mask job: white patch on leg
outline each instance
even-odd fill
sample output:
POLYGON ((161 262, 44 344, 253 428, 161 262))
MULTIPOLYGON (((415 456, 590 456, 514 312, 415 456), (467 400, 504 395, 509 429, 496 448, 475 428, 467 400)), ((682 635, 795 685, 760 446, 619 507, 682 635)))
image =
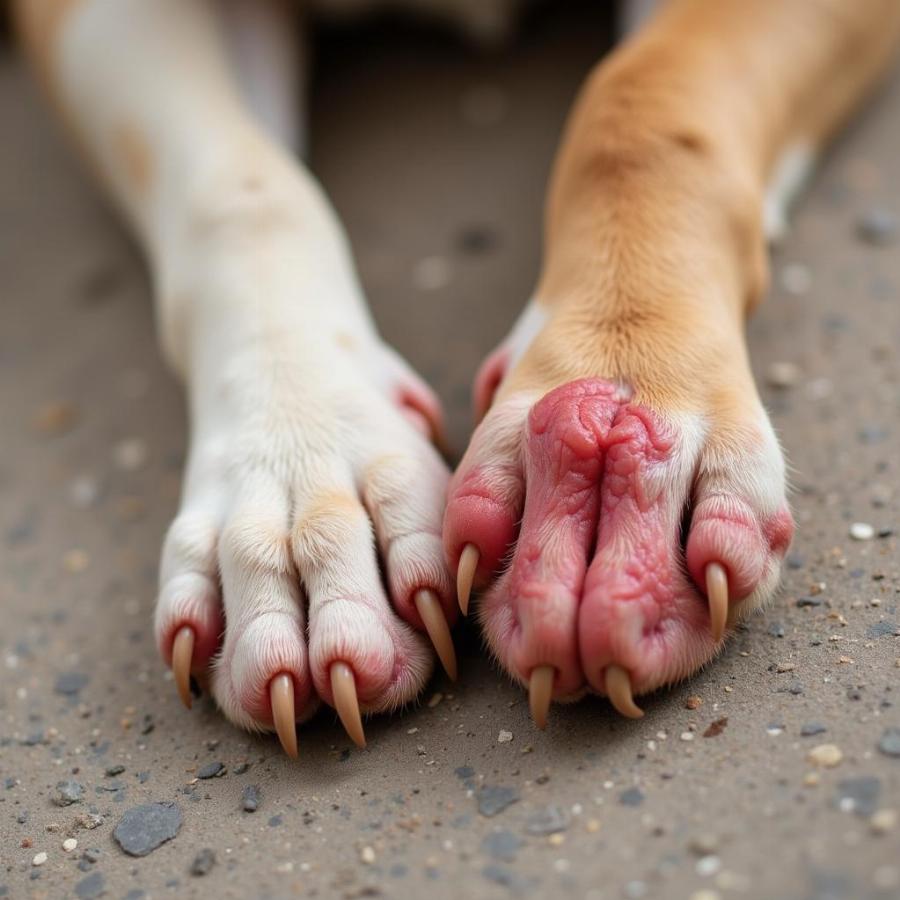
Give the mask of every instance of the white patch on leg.
POLYGON ((549 316, 548 310, 539 303, 536 299, 532 298, 519 316, 504 343, 509 351, 509 360, 506 371, 510 371, 517 364, 533 341, 543 328, 549 316))
POLYGON ((794 202, 808 181, 815 167, 817 156, 815 148, 807 142, 798 142, 789 146, 782 154, 773 168, 764 199, 764 231, 769 244, 777 244, 786 237, 789 226, 789 213, 794 202))

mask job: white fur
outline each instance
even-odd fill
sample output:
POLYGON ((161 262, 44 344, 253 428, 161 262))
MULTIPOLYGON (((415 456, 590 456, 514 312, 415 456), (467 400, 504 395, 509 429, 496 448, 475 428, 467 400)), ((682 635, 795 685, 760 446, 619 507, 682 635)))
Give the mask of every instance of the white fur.
POLYGON ((507 370, 511 370, 522 357, 535 338, 541 331, 549 316, 548 311, 536 298, 532 298, 517 319, 505 341, 509 351, 509 361, 507 365, 507 370))
MULTIPOLYGON (((261 727, 245 706, 281 670, 312 678, 322 693, 329 663, 341 657, 382 686, 364 704, 369 709, 390 708, 416 696, 431 668, 423 637, 398 618, 383 587, 376 553, 385 555, 396 603, 415 586, 432 586, 447 596, 450 588, 439 537, 447 470, 425 438, 406 421, 394 398, 399 389, 421 385, 381 342, 368 315, 341 227, 315 180, 269 139, 246 110, 229 75, 208 7, 182 0, 88 0, 72 13, 60 45, 61 82, 66 106, 145 245, 152 265, 161 338, 167 355, 188 383, 191 418, 191 444, 181 507, 164 546, 156 622, 161 637, 184 616, 202 618, 222 603, 226 626, 212 690, 228 717, 245 727, 261 727), (137 185, 123 162, 117 136, 125 125, 146 144, 150 170, 149 185, 137 185), (349 501, 330 516, 309 518, 320 499, 339 494, 349 501)), ((291 132, 285 109, 276 104, 260 114, 273 132, 291 132)))
POLYGON ((767 240, 773 244, 777 244, 787 236, 789 225, 789 216, 792 205, 805 186, 814 170, 817 158, 815 147, 807 142, 798 142, 788 146, 774 166, 764 198, 763 216, 764 230, 767 240))

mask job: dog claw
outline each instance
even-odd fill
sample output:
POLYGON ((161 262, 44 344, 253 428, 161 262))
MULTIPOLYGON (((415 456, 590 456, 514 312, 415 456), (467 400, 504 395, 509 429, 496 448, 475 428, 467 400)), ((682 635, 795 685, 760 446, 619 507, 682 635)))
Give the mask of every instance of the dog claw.
POLYGON ((712 636, 715 642, 719 643, 724 635, 728 613, 729 603, 727 573, 722 565, 716 562, 707 564, 705 571, 705 576, 710 615, 710 620, 712 636))
POLYGON ((192 705, 192 696, 190 688, 190 682, 192 658, 195 641, 195 634, 193 628, 189 626, 182 626, 176 634, 172 647, 172 670, 179 695, 186 708, 191 709, 192 705))
POLYGON ((448 623, 436 594, 432 590, 423 589, 416 592, 414 599, 415 605, 445 671, 451 680, 455 681, 457 677, 457 661, 453 642, 448 623))
POLYGON ((457 574, 457 591, 459 607, 465 617, 468 613, 469 602, 473 582, 480 556, 478 548, 474 544, 468 543, 463 549, 459 562, 457 574))
POLYGON ((615 665, 611 665, 606 668, 605 682, 606 686, 606 693, 614 708, 622 715, 631 718, 640 718, 645 714, 634 702, 629 673, 622 667, 615 665))
POLYGON ((532 717, 535 724, 541 730, 546 728, 556 671, 552 665, 542 665, 534 668, 531 673, 529 681, 529 704, 532 717))
POLYGON ((293 679, 288 673, 281 673, 273 678, 269 687, 272 713, 276 731, 280 741, 287 755, 293 758, 297 758, 298 752, 295 715, 293 679))
POLYGON ((348 735, 358 747, 365 748, 366 743, 357 695, 353 670, 347 663, 339 661, 332 664, 330 671, 330 677, 335 709, 348 735))

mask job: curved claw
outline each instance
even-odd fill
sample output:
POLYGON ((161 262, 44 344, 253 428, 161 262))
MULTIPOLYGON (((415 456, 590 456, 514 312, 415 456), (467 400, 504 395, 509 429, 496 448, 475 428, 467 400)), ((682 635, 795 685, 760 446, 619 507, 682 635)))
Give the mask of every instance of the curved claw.
POLYGON ((192 627, 185 625, 180 628, 176 634, 172 646, 172 662, 171 666, 179 696, 186 708, 191 709, 192 705, 192 696, 190 688, 190 677, 193 651, 195 642, 195 634, 192 627))
POLYGON ((468 543, 463 549, 459 562, 457 574, 457 591, 459 607, 465 617, 468 613, 469 601, 475 574, 480 557, 480 552, 474 544, 468 543))
POLYGON ((614 708, 622 715, 631 718, 640 718, 645 714, 634 702, 629 673, 622 667, 615 665, 609 665, 606 669, 605 682, 607 695, 614 708))
POLYGON ((297 758, 298 754, 294 698, 294 688, 292 676, 283 672, 271 679, 269 690, 272 712, 275 728, 281 743, 286 753, 293 758, 297 758))
POLYGON ((716 562, 711 562, 706 566, 705 573, 706 586, 710 612, 710 619, 712 636, 715 642, 719 643, 724 635, 729 606, 729 596, 727 574, 723 566, 716 562))
POLYGON ((457 677, 457 663, 455 650, 448 623, 441 606, 438 596, 432 590, 422 589, 416 592, 414 599, 415 605, 444 669, 451 680, 455 681, 457 677))
POLYGON ((358 747, 365 748, 366 744, 357 695, 353 670, 347 663, 339 661, 332 664, 330 671, 330 677, 335 709, 349 736, 358 747))
POLYGON ((542 665, 534 668, 531 673, 529 681, 529 704, 532 717, 537 727, 542 730, 546 728, 556 670, 552 665, 542 665))

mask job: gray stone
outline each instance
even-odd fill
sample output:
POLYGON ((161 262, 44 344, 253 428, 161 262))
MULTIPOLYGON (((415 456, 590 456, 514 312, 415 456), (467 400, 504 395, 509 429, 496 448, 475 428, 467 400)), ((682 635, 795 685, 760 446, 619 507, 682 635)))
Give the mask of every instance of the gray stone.
POLYGON ((197 854, 192 863, 190 869, 191 876, 201 877, 207 875, 216 863, 216 859, 214 851, 209 848, 205 848, 197 854))
POLYGON ((800 735, 804 737, 814 736, 825 733, 827 731, 827 727, 823 724, 816 722, 810 722, 802 725, 800 731, 800 735))
POLYGON ((56 805, 62 807, 68 806, 80 802, 84 794, 84 786, 73 780, 65 780, 57 783, 55 793, 51 801, 56 805))
POLYGON ((100 897, 106 893, 105 882, 103 874, 98 871, 91 874, 79 881, 75 886, 75 893, 80 900, 93 900, 100 897))
POLYGON ((124 851, 133 856, 145 856, 176 836, 182 824, 182 814, 180 809, 173 801, 143 804, 129 810, 122 816, 113 833, 113 837, 124 851))
POLYGON ((878 748, 883 754, 893 757, 900 758, 900 728, 894 727, 885 729, 878 743, 878 748))
POLYGON ((860 776, 842 780, 838 783, 835 796, 835 805, 843 809, 847 807, 858 815, 865 817, 871 816, 878 808, 878 801, 881 790, 881 784, 878 778, 871 776, 860 776))
POLYGON ((548 835, 567 830, 571 820, 567 811, 556 805, 549 805, 530 817, 526 824, 526 830, 529 834, 540 835, 548 835))
POLYGON ((896 238, 900 224, 896 215, 890 211, 882 208, 873 208, 864 212, 857 221, 856 230, 857 236, 866 243, 877 245, 886 245, 892 243, 896 238))
POLYGON ((219 761, 215 761, 206 764, 201 767, 197 773, 197 777, 201 779, 208 779, 220 776, 225 773, 225 767, 223 763, 219 761))
POLYGON ((481 845, 484 852, 496 859, 510 862, 514 860, 518 851, 522 847, 524 842, 516 835, 508 831, 496 831, 490 833, 483 838, 481 845))
POLYGON ((485 785, 478 793, 478 812, 485 817, 492 817, 497 815, 520 799, 520 793, 514 788, 510 787, 485 785))
POLYGON ((54 686, 55 692, 67 696, 76 696, 86 686, 89 681, 89 677, 83 673, 73 672, 66 672, 58 675, 54 686))
POLYGON ((625 806, 634 807, 641 805, 644 799, 644 794, 638 787, 633 787, 624 791, 619 797, 620 803, 625 806))
POLYGON ((900 634, 900 626, 893 622, 883 620, 873 624, 867 628, 866 635, 867 639, 876 639, 887 636, 895 636, 900 634))
POLYGON ((258 785, 248 785, 243 789, 242 800, 242 809, 246 812, 255 812, 258 808, 260 800, 260 790, 258 785))

